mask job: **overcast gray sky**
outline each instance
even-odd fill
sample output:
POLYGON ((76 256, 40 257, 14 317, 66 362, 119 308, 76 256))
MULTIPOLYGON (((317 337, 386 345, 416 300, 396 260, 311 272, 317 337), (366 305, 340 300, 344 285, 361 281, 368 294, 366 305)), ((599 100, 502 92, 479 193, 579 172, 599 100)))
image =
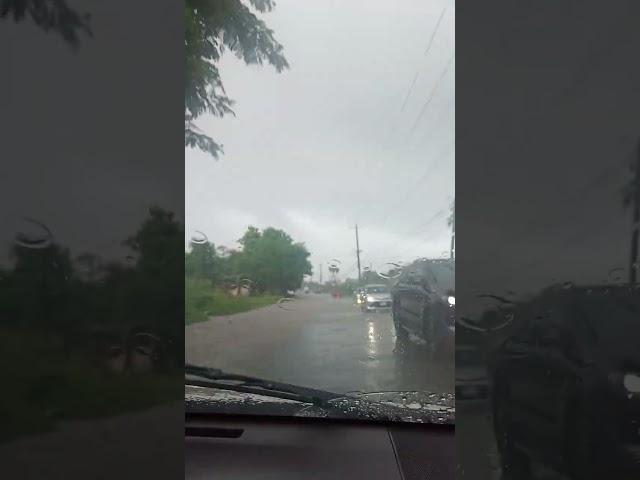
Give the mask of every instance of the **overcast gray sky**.
POLYGON ((640 31, 634 26, 640 7, 636 1, 618 2, 603 10, 601 2, 581 2, 580 14, 568 4, 561 8, 556 4, 500 2, 500 17, 480 2, 469 5, 456 28, 477 42, 465 42, 462 62, 466 76, 475 80, 458 84, 460 114, 456 128, 459 142, 457 184, 462 193, 457 201, 457 241, 458 295, 464 297, 463 309, 470 307, 472 295, 488 292, 503 295, 508 289, 521 294, 532 294, 553 283, 598 284, 628 279, 631 224, 631 212, 622 208, 622 188, 633 178, 628 166, 637 158, 640 120, 640 63, 635 60, 640 31))
POLYGON ((232 247, 249 224, 263 228, 269 226, 283 229, 308 246, 317 275, 317 264, 326 262, 335 257, 343 262, 343 274, 356 276, 354 224, 359 223, 363 264, 367 265, 420 256, 439 256, 449 248, 450 233, 446 223, 448 208, 455 194, 455 13, 453 1, 400 0, 396 1, 356 0, 350 2, 279 0, 276 9, 262 17, 282 44, 292 68, 278 75, 271 67, 248 66, 230 54, 224 56, 219 67, 229 96, 236 100, 236 117, 200 118, 197 125, 224 145, 225 153, 217 162, 199 151, 186 149, 186 241, 195 230, 204 231, 212 242, 232 247), (442 17, 429 51, 425 54, 437 22, 442 17))

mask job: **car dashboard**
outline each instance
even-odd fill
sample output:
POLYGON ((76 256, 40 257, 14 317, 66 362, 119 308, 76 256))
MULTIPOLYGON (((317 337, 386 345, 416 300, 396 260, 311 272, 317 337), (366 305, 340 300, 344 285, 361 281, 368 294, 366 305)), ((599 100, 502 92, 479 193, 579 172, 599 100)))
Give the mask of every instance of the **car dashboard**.
POLYGON ((220 479, 275 479, 279 480, 309 478, 318 480, 329 479, 420 479, 441 480, 454 478, 455 460, 454 425, 433 425, 339 421, 325 419, 220 415, 216 414, 187 414, 185 430, 185 480, 220 479))

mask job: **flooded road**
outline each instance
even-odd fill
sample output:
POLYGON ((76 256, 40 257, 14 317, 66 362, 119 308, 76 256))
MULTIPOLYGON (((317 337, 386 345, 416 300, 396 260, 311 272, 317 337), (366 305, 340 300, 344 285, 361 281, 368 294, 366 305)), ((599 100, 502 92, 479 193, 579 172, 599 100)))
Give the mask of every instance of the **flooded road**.
POLYGON ((276 305, 240 314, 212 318, 208 321, 186 327, 185 336, 186 361, 190 363, 218 368, 232 372, 342 393, 353 392, 404 391, 454 392, 454 367, 451 349, 446 348, 434 355, 430 355, 425 345, 416 338, 401 340, 396 337, 392 319, 388 311, 364 313, 349 299, 334 299, 327 295, 303 294, 282 308, 276 305))

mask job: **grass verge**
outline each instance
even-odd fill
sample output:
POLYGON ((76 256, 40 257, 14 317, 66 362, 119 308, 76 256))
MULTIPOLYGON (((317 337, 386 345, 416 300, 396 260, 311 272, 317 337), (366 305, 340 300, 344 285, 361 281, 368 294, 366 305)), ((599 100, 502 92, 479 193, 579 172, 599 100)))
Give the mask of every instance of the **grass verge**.
POLYGON ((1 443, 29 434, 41 433, 53 430, 59 421, 105 417, 144 410, 155 406, 179 401, 184 398, 184 372, 160 373, 118 374, 109 372, 92 365, 80 356, 63 356, 59 350, 49 347, 55 342, 36 332, 2 328, 0 338, 0 376, 3 380, 3 393, 0 397, 0 417, 3 421, 0 437, 1 443))
POLYGON ((251 310, 276 303, 280 297, 273 295, 265 295, 245 297, 231 297, 218 290, 213 289, 208 281, 193 279, 186 279, 185 286, 185 324, 190 324, 207 320, 211 316, 216 316, 233 314, 251 310))

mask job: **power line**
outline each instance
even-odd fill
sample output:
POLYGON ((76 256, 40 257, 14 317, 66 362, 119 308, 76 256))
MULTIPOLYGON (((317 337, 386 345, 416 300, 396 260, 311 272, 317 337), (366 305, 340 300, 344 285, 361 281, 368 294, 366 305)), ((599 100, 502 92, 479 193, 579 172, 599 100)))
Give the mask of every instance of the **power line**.
MULTIPOLYGON (((416 127, 432 100, 442 80, 448 71, 455 56, 455 51, 454 51, 437 81, 429 97, 423 106, 419 115, 412 128, 407 141, 411 138, 416 127)), ((433 44, 433 42, 446 12, 447 8, 445 7, 442 11, 433 30, 424 54, 426 56, 429 52, 433 44)), ((410 85, 399 112, 402 113, 419 77, 420 69, 418 69, 410 85)), ((354 215, 354 220, 356 220, 364 207, 357 211, 356 215, 354 215)), ((394 122, 393 128, 388 131, 395 131, 397 122, 394 122)), ((401 152, 396 152, 394 160, 398 158, 401 152)), ((387 142, 388 140, 391 135, 387 135, 387 142)))
MULTIPOLYGON (((439 17, 433 30, 427 47, 423 56, 427 56, 432 46, 433 42, 445 13, 447 9, 446 6, 442 11, 440 17, 439 17)), ((400 112, 403 112, 409 98, 420 74, 420 68, 416 72, 412 82, 411 83, 400 109, 400 112)))
POLYGON ((420 140, 414 144, 414 148, 421 144, 425 144, 429 140, 437 133, 438 133, 444 128, 449 126, 445 121, 450 116, 452 112, 455 113, 455 108, 450 108, 452 103, 456 101, 453 99, 448 101, 444 109, 443 108, 443 113, 434 118, 434 123, 442 126, 438 128, 428 129, 426 134, 422 138, 420 142, 420 140))
POLYGON ((426 222, 418 227, 418 229, 407 234, 409 235, 416 234, 414 233, 419 233, 421 231, 427 231, 429 226, 437 219, 447 212, 447 208, 442 208, 437 212, 426 222))
MULTIPOLYGON (((443 214, 447 212, 444 208, 435 213, 428 221, 423 224, 417 229, 405 234, 405 236, 412 235, 418 233, 422 230, 425 232, 429 230, 427 227, 429 226, 437 219, 443 214)), ((390 246, 392 242, 389 242, 385 247, 385 249, 390 246)), ((380 253, 381 248, 375 251, 376 254, 380 253)), ((405 249, 403 252, 408 250, 405 249)))
MULTIPOLYGON (((421 230, 428 231, 427 227, 431 225, 436 220, 448 211, 448 207, 446 208, 442 208, 431 217, 417 229, 403 235, 405 236, 410 235, 417 233, 421 230)), ((370 256, 370 259, 380 255, 381 252, 389 248, 396 240, 391 240, 382 247, 375 250, 370 256)), ((428 238, 421 243, 424 243, 435 236, 433 235, 428 238)), ((409 250, 411 249, 406 249, 402 251, 402 254, 409 250)), ((397 252, 395 256, 399 256, 397 252)))
POLYGON ((441 22, 444 16, 447 9, 447 7, 444 7, 442 11, 440 16, 433 31, 426 50, 425 51, 424 55, 427 56, 430 50, 433 43, 433 41, 438 30, 441 22))
MULTIPOLYGON (((604 169, 574 195, 566 198, 565 200, 584 200, 583 194, 588 191, 592 191, 597 186, 602 184, 616 169, 627 165, 630 156, 626 155, 620 161, 608 166, 604 169)), ((593 225, 587 224, 586 228, 571 232, 565 237, 563 242, 559 248, 553 248, 556 254, 565 250, 570 247, 575 248, 577 240, 586 239, 589 233, 595 233, 593 225)), ((509 240, 512 244, 524 238, 537 230, 547 230, 559 222, 553 222, 542 226, 542 228, 532 229, 521 234, 513 240, 509 240)), ((525 270, 539 264, 541 260, 534 256, 534 259, 529 262, 523 262, 518 266, 516 263, 517 271, 525 270)), ((606 220, 604 224, 600 224, 597 231, 601 231, 618 218, 612 215, 606 220)), ((508 276, 514 274, 511 272, 504 272, 504 274, 497 277, 498 281, 502 280, 508 276)), ((566 202, 561 203, 566 206, 566 202)))
MULTIPOLYGON (((390 139, 394 135, 397 128, 398 120, 399 116, 403 112, 412 93, 422 70, 425 66, 418 66, 415 73, 412 81, 410 84, 399 111, 399 114, 395 119, 391 127, 387 132, 384 143, 388 144, 390 139)), ((434 39, 439 30, 440 25, 447 8, 445 7, 442 11, 431 34, 424 56, 428 54, 431 49, 434 39)))
MULTIPOLYGON (((623 157, 621 161, 611 164, 606 167, 582 188, 572 195, 568 195, 561 201, 557 204, 566 207, 576 203, 580 203, 584 202, 585 195, 593 191, 600 186, 619 168, 627 166, 630 156, 628 155, 623 157)), ((547 230, 551 227, 565 221, 564 215, 559 220, 548 222, 544 222, 536 227, 526 230, 508 241, 512 243, 519 241, 540 230, 547 230)))
POLYGON ((455 50, 449 59, 445 67, 438 78, 427 100, 423 106, 410 131, 407 141, 411 139, 415 130, 434 97, 443 79, 448 72, 452 64, 455 57, 455 50))
POLYGON ((437 156, 435 160, 431 162, 423 174, 413 186, 407 190, 405 194, 399 202, 394 203, 390 209, 388 209, 383 219, 383 226, 387 220, 390 213, 401 204, 405 202, 415 190, 418 187, 424 182, 433 171, 434 167, 442 160, 449 151, 450 147, 456 142, 453 139, 447 146, 441 154, 437 156))
MULTIPOLYGON (((353 217, 354 220, 358 220, 361 213, 365 210, 370 209, 368 206, 363 206, 357 209, 353 217)), ((399 158, 401 152, 397 151, 395 156, 393 157, 392 162, 396 162, 399 158)), ((437 128, 429 132, 433 135, 443 129, 441 128, 437 128)), ((443 115, 439 118, 442 120, 449 115, 443 115)), ((455 142, 455 139, 448 144, 449 146, 455 142)), ((444 125, 444 120, 439 124, 444 125)), ((424 137, 427 138, 429 137, 424 137)))
MULTIPOLYGON (((439 233, 434 232, 432 235, 430 235, 424 239, 419 243, 422 244, 426 243, 429 241, 435 238, 439 233)), ((405 249, 395 255, 399 257, 405 254, 415 248, 413 245, 412 247, 405 249)))
POLYGON ((412 82, 408 90, 404 100, 400 109, 400 113, 402 113, 410 96, 418 78, 420 73, 420 70, 416 71, 416 72, 412 82))

